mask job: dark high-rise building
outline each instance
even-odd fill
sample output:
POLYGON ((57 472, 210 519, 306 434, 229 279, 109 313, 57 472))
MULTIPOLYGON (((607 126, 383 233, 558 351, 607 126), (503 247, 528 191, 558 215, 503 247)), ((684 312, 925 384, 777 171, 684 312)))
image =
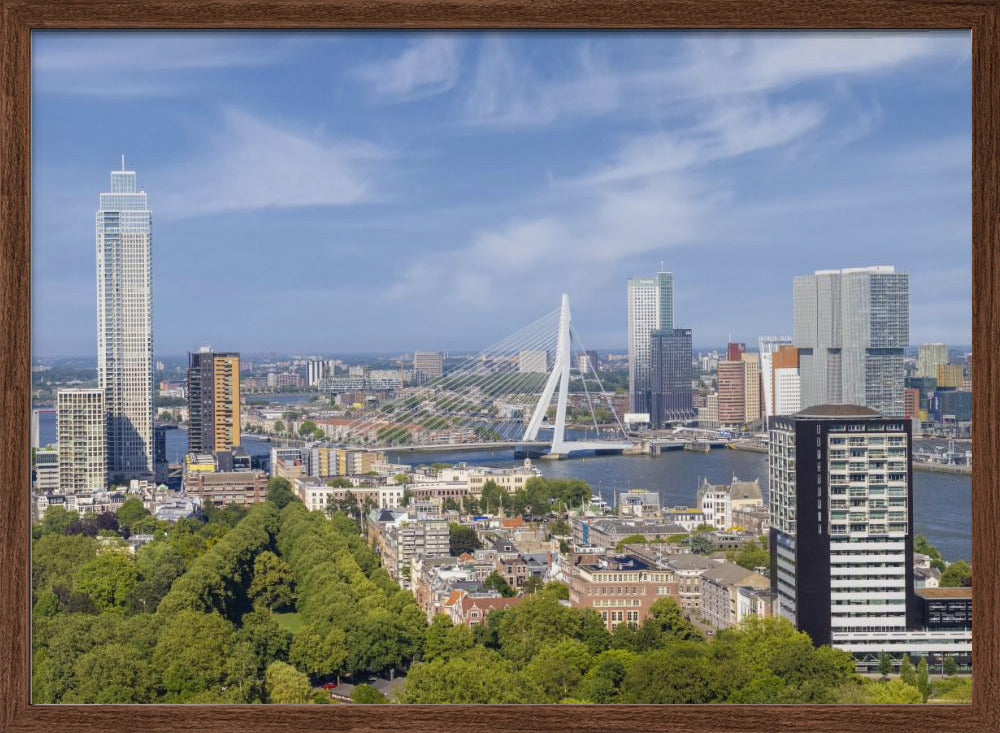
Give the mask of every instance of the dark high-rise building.
POLYGON ((692 420, 696 414, 693 406, 692 383, 692 361, 693 357, 691 329, 674 329, 668 330, 656 330, 651 333, 651 357, 652 361, 651 390, 651 422, 658 426, 673 422, 692 420))
POLYGON ((826 644, 852 653, 860 671, 875 671, 883 653, 898 663, 904 656, 928 656, 935 667, 948 655, 965 665, 970 662, 971 628, 964 617, 951 625, 925 622, 927 599, 915 592, 913 565, 913 501, 911 421, 884 417, 872 408, 842 404, 811 406, 791 416, 775 416, 770 419, 769 446, 769 476, 771 584, 776 597, 774 612, 809 634, 815 645, 826 644))
POLYGON ((190 452, 230 451, 241 443, 240 408, 240 370, 238 353, 215 353, 207 351, 189 353, 188 384, 189 429, 188 439, 190 452))
POLYGON ((727 355, 726 359, 729 361, 739 361, 742 359, 742 355, 746 352, 746 346, 744 342, 730 342, 727 346, 727 355))

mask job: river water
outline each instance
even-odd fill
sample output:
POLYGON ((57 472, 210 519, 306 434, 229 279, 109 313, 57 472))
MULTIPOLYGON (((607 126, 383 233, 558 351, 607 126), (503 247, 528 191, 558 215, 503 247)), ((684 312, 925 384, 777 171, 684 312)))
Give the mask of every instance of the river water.
MULTIPOLYGON (((707 454, 685 451, 670 451, 658 456, 596 456, 557 461, 535 461, 545 477, 582 479, 612 504, 615 492, 635 488, 654 490, 660 494, 662 506, 694 505, 697 488, 703 477, 716 484, 729 482, 734 476, 742 480, 759 478, 766 497, 767 483, 767 458, 765 454, 733 450, 717 449, 707 454)), ((967 476, 916 471, 914 475, 914 522, 916 532, 924 534, 948 560, 971 559, 971 478, 967 476)), ((470 464, 509 467, 519 463, 509 450, 497 451, 421 453, 389 452, 390 461, 401 463, 420 464, 466 462, 470 464)), ((167 431, 168 462, 178 463, 186 450, 187 430, 179 429, 167 431)), ((55 441, 55 415, 42 413, 40 425, 42 445, 55 441)), ((243 447, 252 455, 269 455, 271 443, 246 436, 243 447)))

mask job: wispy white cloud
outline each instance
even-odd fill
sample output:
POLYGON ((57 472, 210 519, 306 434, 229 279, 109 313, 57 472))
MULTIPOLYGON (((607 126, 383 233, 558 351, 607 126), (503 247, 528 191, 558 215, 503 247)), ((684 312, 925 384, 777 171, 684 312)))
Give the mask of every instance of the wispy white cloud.
POLYGON ((366 86, 371 94, 389 101, 401 102, 436 95, 450 90, 458 81, 461 62, 459 39, 453 35, 434 34, 415 42, 398 56, 388 60, 369 63, 355 69, 353 75, 366 86))
POLYGON ((248 34, 242 33, 206 35, 180 32, 129 32, 104 31, 80 34, 67 40, 64 33, 38 33, 33 40, 32 71, 35 92, 110 97, 148 97, 175 96, 197 88, 206 72, 244 67, 265 67, 285 59, 299 44, 295 38, 276 44, 261 44, 248 34))
POLYGON ((170 219, 251 209, 353 204, 371 199, 375 167, 387 160, 388 154, 376 145, 363 140, 329 140, 318 134, 308 134, 288 129, 235 109, 223 113, 221 129, 208 135, 210 148, 196 158, 191 158, 165 172, 157 185, 160 190, 174 192, 160 199, 157 212, 170 219))

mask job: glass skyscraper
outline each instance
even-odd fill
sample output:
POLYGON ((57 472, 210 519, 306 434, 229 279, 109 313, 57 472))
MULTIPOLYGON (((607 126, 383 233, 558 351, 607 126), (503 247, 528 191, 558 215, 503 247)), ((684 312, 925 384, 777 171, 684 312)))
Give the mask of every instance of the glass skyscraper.
POLYGON ((673 331, 673 278, 672 273, 660 271, 655 278, 628 278, 629 352, 629 379, 630 411, 645 413, 651 411, 652 368, 651 335, 655 330, 673 331))
POLYGON ((146 193, 137 188, 135 172, 124 170, 124 156, 121 170, 111 172, 110 191, 99 194, 99 210, 96 214, 98 380, 105 394, 108 481, 118 482, 136 478, 151 478, 153 473, 153 408, 151 285, 151 219, 146 193))
POLYGON ((824 270, 794 278, 794 344, 799 350, 802 408, 823 404, 853 404, 873 408, 887 417, 904 417, 904 351, 909 343, 909 295, 908 274, 896 272, 892 265, 838 270, 824 270))

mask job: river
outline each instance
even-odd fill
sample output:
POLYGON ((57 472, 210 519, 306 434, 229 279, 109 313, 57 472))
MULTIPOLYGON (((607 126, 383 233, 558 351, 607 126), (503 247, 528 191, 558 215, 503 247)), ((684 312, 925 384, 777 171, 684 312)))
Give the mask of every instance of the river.
MULTIPOLYGON (((706 454, 684 451, 671 451, 658 456, 597 456, 558 461, 535 461, 536 465, 546 477, 583 479, 612 504, 615 491, 638 488, 658 491, 663 506, 693 505, 697 488, 703 477, 714 483, 727 483, 734 476, 745 481, 759 477, 766 496, 767 486, 767 459, 766 454, 719 449, 706 454)), ((916 533, 924 534, 947 560, 971 559, 971 478, 967 476, 916 471, 914 475, 914 521, 916 533)), ((519 462, 508 451, 420 453, 388 453, 391 461, 401 463, 467 462, 471 464, 508 467, 519 462)), ((187 430, 179 429, 167 432, 167 456, 170 463, 178 463, 186 450, 187 430)), ((55 419, 53 414, 42 413, 40 425, 42 445, 55 441, 55 419)), ((248 437, 244 439, 244 448, 252 455, 268 455, 271 443, 248 437)))

